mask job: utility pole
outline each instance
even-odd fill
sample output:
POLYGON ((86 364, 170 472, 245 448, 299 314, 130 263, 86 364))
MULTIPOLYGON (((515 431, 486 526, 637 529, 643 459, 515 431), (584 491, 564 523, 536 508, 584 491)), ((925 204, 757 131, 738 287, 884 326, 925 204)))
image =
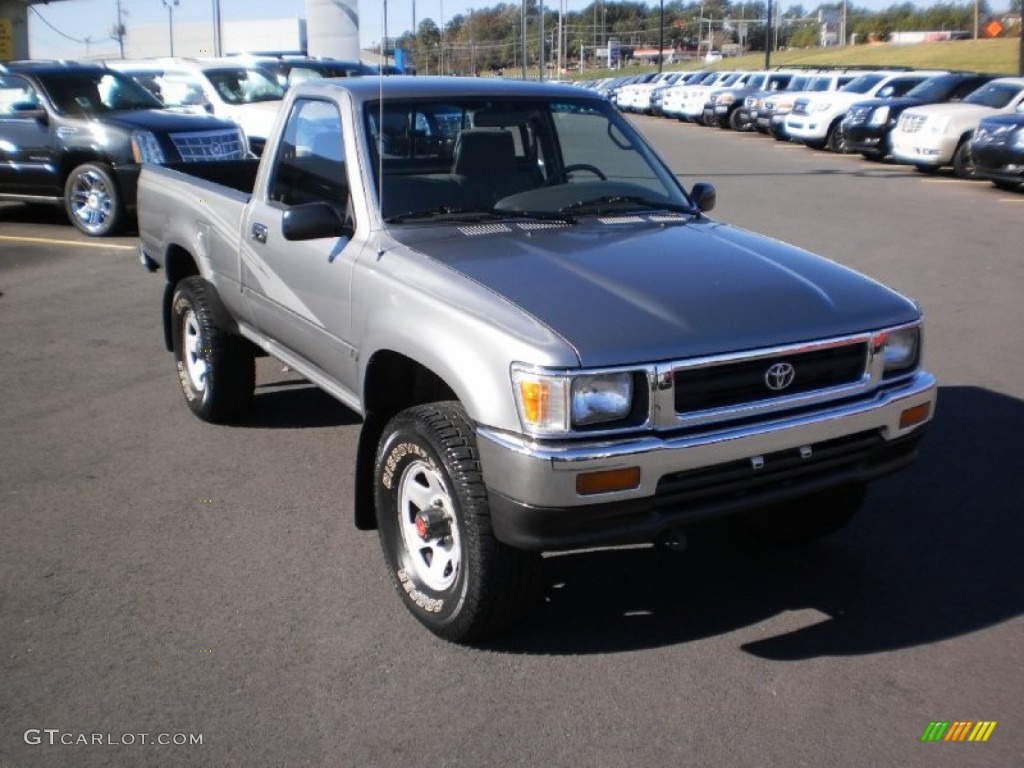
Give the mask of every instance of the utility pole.
POLYGON ((521 0, 521 42, 522 64, 522 78, 525 82, 527 78, 527 56, 528 52, 527 43, 527 28, 526 5, 526 0, 521 0))
POLYGON ((544 82, 545 68, 546 63, 545 46, 544 13, 544 7, 543 0, 539 1, 539 31, 538 42, 539 48, 538 69, 538 81, 544 82))
POLYGON ((658 71, 660 75, 663 71, 663 61, 664 39, 664 0, 660 0, 659 40, 658 47, 658 71))
POLYGON ((214 43, 213 51, 215 57, 219 57, 223 55, 222 50, 221 17, 220 0, 212 0, 213 6, 213 21, 214 43))
POLYGON ((122 9, 121 0, 117 0, 116 4, 117 14, 117 20, 110 31, 111 38, 117 41, 119 45, 119 57, 124 60, 124 39, 126 32, 123 18, 125 13, 122 9))
POLYGON ((770 62, 772 45, 773 23, 773 4, 772 0, 767 0, 767 19, 765 39, 765 71, 770 70, 770 62))

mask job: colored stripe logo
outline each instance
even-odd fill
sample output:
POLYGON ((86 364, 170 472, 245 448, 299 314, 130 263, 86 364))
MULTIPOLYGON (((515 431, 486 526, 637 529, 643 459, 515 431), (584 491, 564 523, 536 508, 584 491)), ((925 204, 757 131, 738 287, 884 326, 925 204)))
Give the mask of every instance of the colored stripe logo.
POLYGON ((960 742, 964 741, 979 742, 988 741, 998 721, 931 721, 921 736, 921 742, 955 741, 960 742))

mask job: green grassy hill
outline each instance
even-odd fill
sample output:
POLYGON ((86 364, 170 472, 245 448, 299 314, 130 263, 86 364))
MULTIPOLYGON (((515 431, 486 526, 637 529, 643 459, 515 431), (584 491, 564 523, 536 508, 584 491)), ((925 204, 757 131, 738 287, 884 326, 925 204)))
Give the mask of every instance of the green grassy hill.
MULTIPOLYGON (((1018 72, 1020 41, 1014 37, 1001 39, 934 42, 909 45, 878 44, 779 51, 771 54, 771 67, 791 65, 820 66, 905 66, 923 69, 961 70, 1013 74, 1018 72)), ((708 67, 712 69, 734 69, 751 70, 763 68, 765 59, 763 51, 739 57, 729 58, 708 67)), ((640 66, 616 71, 602 70, 599 75, 592 69, 582 73, 584 78, 651 71, 651 66, 640 66)), ((667 65, 668 70, 693 70, 702 68, 703 62, 691 62, 684 65, 667 65)))

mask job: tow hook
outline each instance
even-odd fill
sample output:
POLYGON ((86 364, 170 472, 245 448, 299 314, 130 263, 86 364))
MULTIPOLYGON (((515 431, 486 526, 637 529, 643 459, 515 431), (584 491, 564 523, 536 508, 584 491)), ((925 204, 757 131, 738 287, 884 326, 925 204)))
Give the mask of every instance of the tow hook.
POLYGON ((451 526, 450 521, 442 506, 438 505, 418 512, 414 521, 417 533, 422 540, 426 541, 447 538, 451 532, 451 526))

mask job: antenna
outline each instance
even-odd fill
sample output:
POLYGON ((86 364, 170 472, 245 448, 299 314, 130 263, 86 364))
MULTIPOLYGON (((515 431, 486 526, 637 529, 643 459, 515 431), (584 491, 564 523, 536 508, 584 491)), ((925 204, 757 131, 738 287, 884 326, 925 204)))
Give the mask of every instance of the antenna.
MULTIPOLYGON (((384 180, 383 145, 384 117, 384 63, 387 59, 382 57, 383 61, 378 67, 378 89, 379 93, 378 110, 377 150, 378 172, 378 216, 383 222, 383 206, 385 185, 384 180)), ((387 26, 387 0, 383 0, 382 31, 382 46, 381 53, 386 42, 387 26)), ((383 257, 383 228, 378 230, 377 257, 383 257)))

